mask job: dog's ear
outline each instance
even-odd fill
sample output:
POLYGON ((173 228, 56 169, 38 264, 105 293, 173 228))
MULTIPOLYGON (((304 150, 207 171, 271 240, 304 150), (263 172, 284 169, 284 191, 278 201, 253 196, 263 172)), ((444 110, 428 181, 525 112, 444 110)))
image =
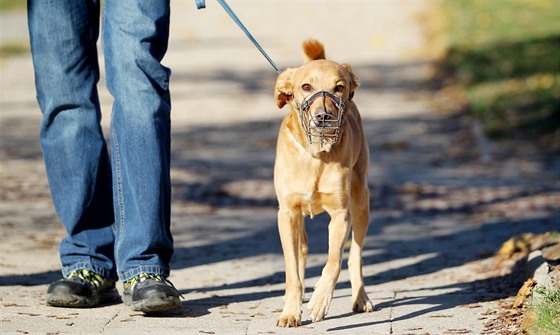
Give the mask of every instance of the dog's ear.
POLYGON ((296 70, 295 68, 289 68, 279 74, 276 80, 274 95, 278 108, 282 108, 285 105, 290 102, 293 97, 293 80, 296 70))
POLYGON ((351 100, 353 96, 355 91, 358 87, 360 84, 360 82, 356 75, 354 74, 350 65, 348 64, 342 64, 342 65, 348 72, 350 76, 350 85, 351 85, 350 89, 350 93, 349 97, 351 100))

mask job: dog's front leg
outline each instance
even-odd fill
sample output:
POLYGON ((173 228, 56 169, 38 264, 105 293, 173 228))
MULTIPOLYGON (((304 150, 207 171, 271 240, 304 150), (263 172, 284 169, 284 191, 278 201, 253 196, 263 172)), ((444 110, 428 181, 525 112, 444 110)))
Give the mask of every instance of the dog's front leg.
POLYGON ((351 218, 349 210, 340 210, 331 214, 331 221, 329 224, 329 250, 327 263, 323 269, 321 277, 315 286, 313 294, 308 304, 309 314, 314 322, 322 320, 327 313, 333 296, 334 289, 340 273, 344 244, 348 237, 351 224, 351 218))
MULTIPOLYGON (((361 208, 353 210, 352 231, 352 241, 348 259, 348 266, 352 290, 352 310, 357 313, 366 312, 371 312, 374 310, 373 306, 366 293, 364 285, 362 267, 362 256, 363 244, 367 231, 369 219, 369 206, 366 205, 361 208)), ((369 199, 367 196, 365 199, 369 199)))
POLYGON ((279 230, 285 263, 286 285, 285 294, 285 304, 281 315, 277 322, 277 326, 286 327, 294 327, 301 325, 302 311, 303 288, 299 273, 298 257, 300 252, 300 232, 303 219, 300 215, 296 215, 284 209, 280 209, 278 213, 278 222, 279 230))

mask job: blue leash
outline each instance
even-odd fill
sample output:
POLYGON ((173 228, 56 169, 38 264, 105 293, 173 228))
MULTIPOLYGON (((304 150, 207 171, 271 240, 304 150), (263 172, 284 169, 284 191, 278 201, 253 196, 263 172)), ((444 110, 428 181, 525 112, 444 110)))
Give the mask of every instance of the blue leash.
MULTIPOLYGON (((233 11, 225 1, 226 0, 216 0, 220 4, 233 20, 241 29, 253 43, 255 46, 268 61, 279 74, 281 71, 277 65, 273 61, 263 49, 251 34, 243 24, 233 11)), ((195 0, 198 9, 205 8, 205 0, 195 0)))

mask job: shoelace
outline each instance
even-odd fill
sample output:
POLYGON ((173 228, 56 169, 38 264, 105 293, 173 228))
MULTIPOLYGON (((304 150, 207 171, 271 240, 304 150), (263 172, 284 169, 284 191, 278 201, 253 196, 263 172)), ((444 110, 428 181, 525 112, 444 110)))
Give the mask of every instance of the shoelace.
POLYGON ((68 276, 68 278, 70 278, 77 277, 82 279, 87 282, 94 287, 98 288, 99 287, 103 284, 104 280, 104 278, 97 274, 93 272, 86 269, 82 269, 71 272, 68 276))
MULTIPOLYGON (((176 289, 172 282, 170 281, 166 278, 159 274, 143 273, 137 276, 136 276, 125 282, 125 289, 128 289, 133 290, 135 286, 144 281, 149 280, 160 281, 166 283, 176 289)), ((179 295, 183 298, 183 297, 180 293, 179 295)))
POLYGON ((130 280, 126 282, 129 287, 133 288, 138 284, 147 280, 151 280, 158 281, 168 282, 164 277, 158 274, 144 273, 143 273, 139 275, 130 279, 130 280))

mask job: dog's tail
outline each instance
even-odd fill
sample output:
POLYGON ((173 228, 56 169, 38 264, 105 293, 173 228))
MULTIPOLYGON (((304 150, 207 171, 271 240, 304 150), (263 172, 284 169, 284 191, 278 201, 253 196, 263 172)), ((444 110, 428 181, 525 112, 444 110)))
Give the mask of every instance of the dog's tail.
POLYGON ((305 62, 321 59, 326 59, 325 57, 325 53, 323 44, 317 40, 313 39, 309 39, 303 42, 303 48, 305 56, 305 62))

